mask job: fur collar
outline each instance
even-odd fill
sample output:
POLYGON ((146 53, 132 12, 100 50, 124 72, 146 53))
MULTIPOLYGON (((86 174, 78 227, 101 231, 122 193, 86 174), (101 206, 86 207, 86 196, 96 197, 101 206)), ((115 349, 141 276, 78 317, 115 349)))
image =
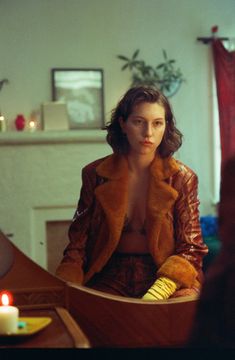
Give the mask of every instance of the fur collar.
MULTIPOLYGON (((126 176, 128 172, 128 165, 127 161, 125 157, 117 154, 112 154, 99 164, 96 169, 97 174, 108 179, 119 179, 126 176)), ((150 171, 153 177, 157 179, 162 180, 167 179, 179 170, 179 166, 173 157, 163 159, 158 156, 157 155, 151 165, 150 171)))

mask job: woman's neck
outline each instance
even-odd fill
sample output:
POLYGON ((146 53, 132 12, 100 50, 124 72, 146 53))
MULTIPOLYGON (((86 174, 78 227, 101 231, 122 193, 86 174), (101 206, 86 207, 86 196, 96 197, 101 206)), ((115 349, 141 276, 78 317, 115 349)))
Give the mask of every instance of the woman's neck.
POLYGON ((127 158, 130 171, 138 173, 144 172, 148 170, 154 158, 154 155, 153 157, 145 156, 141 156, 133 154, 132 155, 131 153, 127 155, 127 158))

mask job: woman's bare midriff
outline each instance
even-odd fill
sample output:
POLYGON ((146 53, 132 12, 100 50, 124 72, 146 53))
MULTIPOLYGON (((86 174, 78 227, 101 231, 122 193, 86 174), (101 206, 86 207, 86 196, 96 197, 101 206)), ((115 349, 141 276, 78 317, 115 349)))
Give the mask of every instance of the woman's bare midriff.
POLYGON ((123 233, 121 237, 118 245, 116 249, 117 252, 128 253, 133 253, 144 254, 149 253, 149 250, 147 242, 146 236, 134 231, 135 232, 127 233, 123 233))

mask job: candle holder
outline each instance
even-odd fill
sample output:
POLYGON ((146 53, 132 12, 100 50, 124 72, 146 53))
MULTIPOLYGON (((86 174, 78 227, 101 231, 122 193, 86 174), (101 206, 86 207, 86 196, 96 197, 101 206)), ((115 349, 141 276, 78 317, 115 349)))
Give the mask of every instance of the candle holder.
POLYGON ((11 305, 13 301, 13 298, 10 292, 4 290, 0 292, 0 337, 13 337, 30 336, 38 332, 47 326, 52 322, 52 317, 19 317, 19 309, 16 307, 11 305))

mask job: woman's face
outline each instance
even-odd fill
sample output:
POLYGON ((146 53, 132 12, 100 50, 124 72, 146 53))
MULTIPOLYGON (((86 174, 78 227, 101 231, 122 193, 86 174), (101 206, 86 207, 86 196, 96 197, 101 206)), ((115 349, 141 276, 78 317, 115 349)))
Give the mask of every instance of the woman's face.
POLYGON ((132 112, 129 116, 126 122, 120 119, 120 125, 124 134, 126 134, 130 147, 130 153, 133 153, 141 155, 155 155, 156 151, 162 140, 165 131, 166 125, 165 114, 165 110, 163 106, 156 103, 142 102, 136 105, 135 105, 132 112))

